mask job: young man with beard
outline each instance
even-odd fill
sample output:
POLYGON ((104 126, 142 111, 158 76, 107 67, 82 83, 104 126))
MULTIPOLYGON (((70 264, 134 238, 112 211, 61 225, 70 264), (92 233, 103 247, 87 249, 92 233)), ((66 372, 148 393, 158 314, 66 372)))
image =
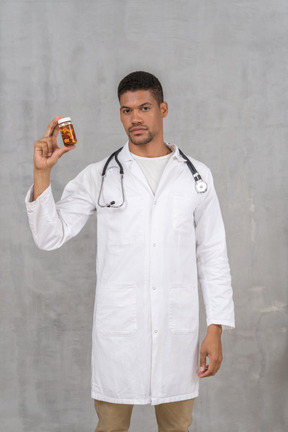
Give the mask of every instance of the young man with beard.
POLYGON ((199 378, 213 376, 218 370, 222 362, 221 328, 234 328, 234 311, 229 267, 226 250, 224 226, 210 170, 202 163, 188 157, 207 185, 207 189, 196 190, 194 181, 200 178, 191 174, 186 157, 175 144, 168 144, 163 138, 163 119, 168 115, 168 104, 164 101, 162 86, 156 77, 146 72, 132 72, 119 83, 120 118, 128 137, 126 144, 109 162, 103 178, 103 169, 109 158, 90 165, 66 186, 60 201, 55 205, 50 184, 51 169, 63 154, 76 146, 58 148, 57 141, 59 116, 48 125, 45 135, 34 144, 34 185, 27 194, 26 202, 30 224, 35 242, 41 249, 50 250, 58 248, 82 229, 90 215, 97 213, 97 282, 93 326, 92 369, 92 395, 99 420, 95 432, 128 431, 133 404, 154 404, 159 432, 186 432, 192 421, 193 400, 198 396, 199 378), (201 284, 207 319, 207 333, 202 343, 199 358, 198 343, 199 316, 198 297, 198 278, 201 284))

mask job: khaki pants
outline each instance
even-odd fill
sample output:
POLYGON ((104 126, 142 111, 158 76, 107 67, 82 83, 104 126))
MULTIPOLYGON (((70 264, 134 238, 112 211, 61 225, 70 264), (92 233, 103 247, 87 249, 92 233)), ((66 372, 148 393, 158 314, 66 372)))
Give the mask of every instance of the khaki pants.
MULTIPOLYGON (((194 399, 161 404, 154 407, 158 426, 158 432, 188 432, 188 428, 192 422, 192 414, 194 399)), ((95 407, 98 417, 98 423, 95 432, 127 432, 129 428, 133 407, 134 405, 110 403, 98 400, 94 400, 95 407)))

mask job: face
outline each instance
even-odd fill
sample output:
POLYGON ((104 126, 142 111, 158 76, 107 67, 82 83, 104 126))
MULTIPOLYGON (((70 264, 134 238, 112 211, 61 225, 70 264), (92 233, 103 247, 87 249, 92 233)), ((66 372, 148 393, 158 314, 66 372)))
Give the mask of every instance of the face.
POLYGON ((149 90, 138 90, 133 92, 129 91, 121 95, 120 100, 120 118, 122 123, 131 143, 135 145, 144 145, 149 143, 154 140, 161 139, 163 142, 163 118, 168 114, 168 106, 166 102, 161 103, 160 106, 152 94, 149 90))

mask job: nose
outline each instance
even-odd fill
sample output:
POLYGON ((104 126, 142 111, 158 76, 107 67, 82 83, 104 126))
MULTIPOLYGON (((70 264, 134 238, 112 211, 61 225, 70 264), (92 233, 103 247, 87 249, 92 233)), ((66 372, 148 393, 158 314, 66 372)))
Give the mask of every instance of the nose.
POLYGON ((139 111, 137 110, 133 110, 132 113, 131 118, 131 122, 133 125, 142 124, 142 119, 140 115, 139 116, 139 111))

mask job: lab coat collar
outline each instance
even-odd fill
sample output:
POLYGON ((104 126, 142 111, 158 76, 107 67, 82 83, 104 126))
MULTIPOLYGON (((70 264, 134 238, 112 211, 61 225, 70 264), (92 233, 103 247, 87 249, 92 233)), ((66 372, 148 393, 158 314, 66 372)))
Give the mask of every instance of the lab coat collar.
MULTIPOLYGON (((135 161, 129 149, 129 142, 127 141, 125 145, 123 147, 118 156, 120 162, 124 164, 125 163, 131 162, 135 161)), ((173 153, 172 158, 180 162, 185 162, 185 160, 181 155, 179 151, 178 145, 167 143, 165 141, 165 145, 171 149, 173 153)))

